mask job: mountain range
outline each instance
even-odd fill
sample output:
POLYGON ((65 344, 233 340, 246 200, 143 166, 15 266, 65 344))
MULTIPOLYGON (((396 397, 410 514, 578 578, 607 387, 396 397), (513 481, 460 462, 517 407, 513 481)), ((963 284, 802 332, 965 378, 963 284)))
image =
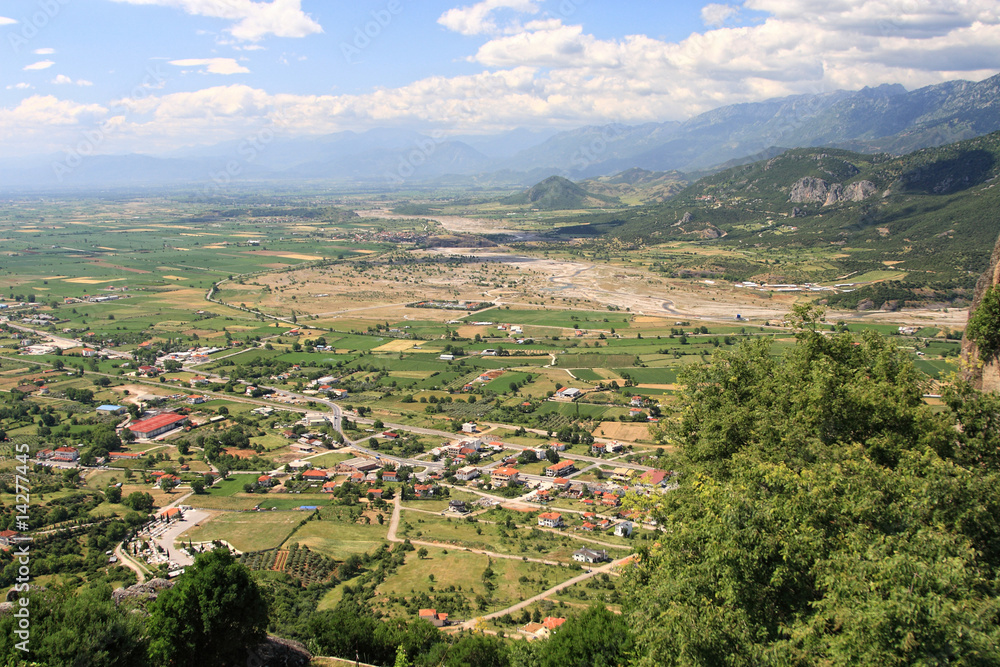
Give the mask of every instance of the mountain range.
POLYGON ((599 179, 635 168, 657 172, 685 172, 691 179, 725 167, 779 154, 783 148, 826 146, 868 153, 904 154, 921 148, 938 146, 1000 130, 1000 74, 979 82, 953 81, 909 91, 897 84, 852 91, 837 91, 726 106, 680 122, 592 126, 557 133, 520 129, 492 135, 438 137, 400 129, 378 129, 361 133, 345 132, 319 137, 277 137, 250 151, 245 142, 234 141, 161 155, 108 155, 87 157, 70 169, 60 168, 64 155, 39 156, 32 159, 0 160, 0 184, 9 188, 68 188, 193 185, 235 181, 292 184, 350 184, 373 189, 450 185, 521 189, 552 175, 575 179, 599 179))

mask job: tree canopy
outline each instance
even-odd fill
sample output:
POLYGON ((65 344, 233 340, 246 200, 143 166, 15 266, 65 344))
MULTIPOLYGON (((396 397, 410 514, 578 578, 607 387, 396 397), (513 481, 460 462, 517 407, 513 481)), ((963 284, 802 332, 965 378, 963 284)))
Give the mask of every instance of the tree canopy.
POLYGON ((217 549, 198 556, 195 562, 173 588, 163 591, 152 606, 149 623, 150 655, 155 664, 192 665, 242 665, 246 663, 248 650, 258 645, 265 639, 269 613, 265 600, 247 568, 236 561, 226 549, 217 549))
POLYGON ((804 319, 795 349, 776 359, 766 342, 756 341, 714 355, 710 363, 687 372, 681 421, 663 435, 678 446, 679 489, 666 495, 657 515, 665 532, 625 576, 626 608, 636 634, 637 665, 881 665, 996 664, 1000 659, 1000 609, 997 586, 1000 551, 999 400, 960 385, 946 393, 945 409, 936 413, 920 400, 925 389, 908 356, 878 334, 819 333, 804 319))

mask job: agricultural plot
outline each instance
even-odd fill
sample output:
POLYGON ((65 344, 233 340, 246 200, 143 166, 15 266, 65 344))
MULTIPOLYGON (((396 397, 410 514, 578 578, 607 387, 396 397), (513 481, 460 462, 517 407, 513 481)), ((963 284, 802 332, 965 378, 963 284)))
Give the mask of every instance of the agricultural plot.
POLYGON ((185 532, 178 538, 178 542, 209 542, 213 540, 224 540, 240 551, 257 551, 275 548, 283 543, 292 531, 305 517, 302 513, 294 512, 228 512, 216 516, 185 532))

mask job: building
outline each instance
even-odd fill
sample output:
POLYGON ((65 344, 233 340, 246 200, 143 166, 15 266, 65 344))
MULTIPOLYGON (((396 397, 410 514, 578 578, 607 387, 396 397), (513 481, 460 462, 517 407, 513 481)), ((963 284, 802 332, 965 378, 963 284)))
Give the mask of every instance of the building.
POLYGON ((466 505, 465 501, 459 500, 450 500, 448 510, 460 514, 465 514, 469 512, 466 505))
POLYGON ((419 498, 425 498, 433 496, 433 485, 424 485, 418 484, 414 486, 415 495, 419 498))
POLYGON ((102 405, 97 408, 96 411, 99 415, 115 415, 122 414, 125 410, 124 406, 114 405, 102 405))
POLYGON ((574 400, 582 395, 582 390, 578 388, 569 387, 565 387, 557 392, 557 396, 567 399, 574 400))
POLYGON ((561 527, 563 524, 561 514, 556 512, 547 512, 539 515, 538 518, 538 525, 541 527, 554 528, 561 527))
POLYGON ((562 477, 577 472, 573 461, 567 459, 546 468, 545 469, 545 475, 548 477, 562 477))
POLYGON ((633 526, 632 522, 628 521, 622 521, 616 525, 614 530, 614 534, 619 537, 631 537, 633 530, 633 526))
POLYGON ((274 485, 275 481, 271 476, 267 475, 263 475, 258 478, 257 482, 258 486, 265 488, 269 488, 274 485))
POLYGON ((0 546, 8 547, 13 545, 19 534, 15 531, 11 530, 0 531, 0 546))
POLYGON ((637 472, 633 469, 621 467, 613 469, 612 473, 612 478, 614 481, 625 482, 630 482, 637 472))
POLYGON ((163 414, 132 424, 127 428, 141 438, 152 439, 178 428, 186 424, 188 420, 187 416, 171 413, 163 414))
POLYGON ((598 442, 594 442, 591 446, 591 454, 596 456, 600 456, 606 453, 607 449, 607 445, 603 443, 598 442))
POLYGON ((606 551, 597 551, 586 548, 582 548, 573 553, 573 559, 578 562, 582 562, 592 564, 604 562, 610 560, 606 551))
POLYGON ((109 456, 111 460, 137 460, 142 457, 143 453, 141 452, 111 452, 109 456))
POLYGON ((389 469, 382 471, 382 482, 398 482, 398 474, 396 470, 389 469))
POLYGON ((651 487, 665 487, 668 474, 666 471, 660 470, 650 470, 641 475, 638 480, 640 484, 651 487))
POLYGON ((474 433, 478 432, 478 428, 477 424, 473 423, 464 423, 462 426, 462 431, 465 433, 474 433))
POLYGON ((328 475, 327 471, 321 470, 315 470, 311 469, 305 471, 302 475, 302 479, 309 481, 325 481, 328 479, 328 475))
POLYGON ((480 476, 480 470, 473 466, 467 466, 458 470, 456 474, 456 478, 462 481, 469 481, 480 476))
POLYGON ((59 447, 52 454, 51 459, 55 461, 68 462, 76 462, 79 458, 79 453, 76 448, 68 447, 59 447))
POLYGON ((518 483, 519 472, 516 468, 505 467, 494 470, 491 477, 494 486, 504 486, 518 483))
POLYGON ((439 613, 434 609, 420 609, 418 615, 421 620, 426 620, 436 627, 443 627, 448 625, 448 614, 444 613, 439 613))

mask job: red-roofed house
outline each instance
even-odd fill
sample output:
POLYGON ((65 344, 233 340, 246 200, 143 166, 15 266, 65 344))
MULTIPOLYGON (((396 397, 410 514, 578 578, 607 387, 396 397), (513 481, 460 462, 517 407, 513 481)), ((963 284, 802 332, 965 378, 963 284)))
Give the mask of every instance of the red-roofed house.
POLYGON ((559 627, 566 622, 566 618, 550 617, 546 617, 542 622, 543 626, 550 631, 555 629, 559 627))
POLYGON ((448 614, 444 613, 439 613, 434 609, 419 609, 419 619, 426 620, 431 623, 436 627, 442 627, 448 625, 448 614))
POLYGON ((563 524, 561 514, 556 512, 547 512, 539 515, 538 518, 538 525, 542 527, 553 528, 561 527, 563 524))
POLYGON ((517 483, 518 481, 519 471, 514 468, 506 467, 494 470, 492 474, 492 483, 496 486, 504 486, 517 483))
POLYGON ((546 468, 545 469, 545 475, 549 477, 562 477, 571 474, 577 470, 572 460, 565 459, 560 462, 546 468))
POLYGON ((322 492, 327 493, 333 493, 336 489, 338 487, 338 483, 335 481, 329 481, 324 484, 322 488, 322 492))
POLYGON ((142 457, 143 453, 141 452, 111 452, 109 456, 111 460, 136 460, 142 457))
POLYGON ((270 487, 274 485, 274 480, 271 476, 267 475, 263 475, 258 478, 257 484, 262 487, 270 487))
POLYGON ((15 531, 11 530, 5 530, 0 533, 0 545, 5 546, 11 546, 19 534, 15 531))
POLYGON ((328 479, 328 475, 327 471, 323 470, 310 469, 304 472, 302 476, 304 480, 313 481, 325 481, 328 479))
POLYGON ((69 447, 60 447, 55 450, 51 456, 52 460, 58 461, 71 462, 79 460, 79 453, 75 448, 69 447))
POLYGON ((127 428, 141 438, 152 439, 186 424, 188 420, 188 416, 171 413, 167 413, 133 423, 127 428))
POLYGON ((433 495, 433 485, 422 485, 418 484, 414 486, 414 492, 418 498, 424 498, 429 497, 433 495))
POLYGON ((640 476, 638 481, 642 484, 648 486, 665 486, 668 473, 662 470, 651 470, 644 473, 640 476))

